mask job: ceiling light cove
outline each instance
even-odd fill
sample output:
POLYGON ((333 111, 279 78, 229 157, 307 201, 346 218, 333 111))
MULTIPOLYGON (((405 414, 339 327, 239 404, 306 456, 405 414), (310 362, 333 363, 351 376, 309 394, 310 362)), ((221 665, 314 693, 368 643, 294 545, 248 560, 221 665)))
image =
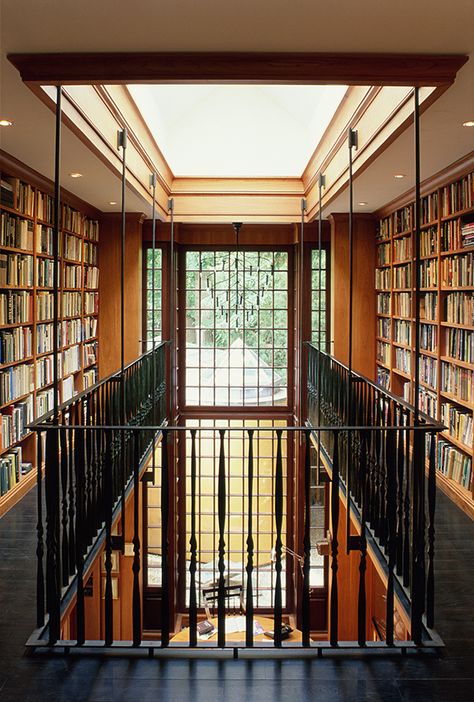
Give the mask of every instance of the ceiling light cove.
POLYGON ((470 120, 463 122, 462 126, 467 127, 474 127, 474 120, 470 120))
POLYGON ((0 121, 0 126, 2 127, 6 127, 13 126, 13 121, 9 119, 5 118, 1 118, 0 121))
POLYGON ((175 176, 180 177, 300 177, 347 91, 347 86, 239 85, 129 85, 128 89, 175 176))

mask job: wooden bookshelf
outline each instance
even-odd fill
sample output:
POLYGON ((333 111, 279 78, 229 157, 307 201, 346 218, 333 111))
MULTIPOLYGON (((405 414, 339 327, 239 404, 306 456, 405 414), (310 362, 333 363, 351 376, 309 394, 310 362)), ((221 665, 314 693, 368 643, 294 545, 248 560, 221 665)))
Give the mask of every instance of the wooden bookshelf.
MULTIPOLYGON (((27 180, 23 165, 17 172, 0 161, 1 194, 0 201, 0 435, 0 475, 1 479, 0 516, 13 506, 36 481, 36 434, 24 428, 28 423, 53 407, 53 387, 53 286, 54 260, 52 254, 54 203, 51 184, 32 172, 32 183, 27 180), (28 388, 9 381, 11 393, 6 390, 7 378, 15 373, 26 375, 28 388)), ((60 306, 59 311, 60 402, 64 401, 97 380, 98 301, 94 299, 93 311, 89 313, 86 307, 86 295, 97 295, 98 281, 97 255, 98 237, 98 223, 93 211, 85 212, 62 199, 59 275, 60 306), (67 307, 67 294, 74 296, 71 311, 67 307)))
MULTIPOLYGON (((459 506, 474 519, 474 497, 472 427, 474 407, 474 322, 473 313, 474 267, 474 173, 472 155, 466 159, 464 171, 456 171, 456 179, 446 178, 431 190, 425 184, 422 193, 420 250, 421 254, 420 406, 426 413, 445 423, 447 428, 437 439, 437 478, 439 487, 459 506)), ((415 250, 414 203, 401 201, 391 212, 387 207, 381 211, 376 243, 377 251, 376 285, 377 291, 377 351, 382 343, 384 352, 377 353, 376 372, 377 382, 414 404, 415 331, 414 320, 415 250), (411 266, 411 280, 406 267, 411 266), (381 290, 380 281, 387 283, 381 290)))

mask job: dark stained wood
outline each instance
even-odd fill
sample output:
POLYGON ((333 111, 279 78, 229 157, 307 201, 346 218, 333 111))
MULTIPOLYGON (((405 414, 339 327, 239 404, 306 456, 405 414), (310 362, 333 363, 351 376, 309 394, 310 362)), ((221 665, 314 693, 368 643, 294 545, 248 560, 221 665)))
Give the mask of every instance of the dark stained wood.
POLYGON ((56 84, 163 83, 237 83, 299 84, 400 85, 437 86, 451 83, 460 67, 467 61, 467 56, 445 55, 332 53, 302 53, 178 52, 138 53, 14 53, 8 55, 9 60, 19 71, 23 81, 56 84))

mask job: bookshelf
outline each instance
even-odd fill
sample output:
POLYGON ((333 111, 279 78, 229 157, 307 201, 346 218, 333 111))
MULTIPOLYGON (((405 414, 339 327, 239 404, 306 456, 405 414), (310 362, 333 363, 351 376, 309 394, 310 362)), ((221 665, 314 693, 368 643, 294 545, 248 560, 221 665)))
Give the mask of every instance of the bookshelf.
MULTIPOLYGON (((467 158, 463 170, 457 165, 455 177, 447 172, 436 188, 424 187, 422 200, 420 249, 421 253, 420 358, 420 378, 419 405, 422 410, 445 424, 448 428, 438 437, 436 454, 438 486, 474 519, 474 482, 472 474, 473 445, 472 436, 474 401, 474 178, 472 159, 467 158)), ((376 380, 380 385, 414 403, 414 287, 415 281, 414 204, 402 203, 391 211, 382 211, 376 238, 377 264, 375 273, 377 341, 376 380)))
MULTIPOLYGON (((54 273, 53 242, 54 203, 50 183, 31 184, 22 172, 10 171, 0 163, 0 447, 0 516, 12 506, 36 481, 36 436, 25 428, 29 422, 53 408, 54 399, 53 382, 53 277, 54 273)), ((58 336, 59 340, 59 401, 63 402, 97 380, 98 298, 99 271, 97 265, 97 252, 99 233, 97 220, 63 201, 61 216, 59 275, 60 300, 58 336)))

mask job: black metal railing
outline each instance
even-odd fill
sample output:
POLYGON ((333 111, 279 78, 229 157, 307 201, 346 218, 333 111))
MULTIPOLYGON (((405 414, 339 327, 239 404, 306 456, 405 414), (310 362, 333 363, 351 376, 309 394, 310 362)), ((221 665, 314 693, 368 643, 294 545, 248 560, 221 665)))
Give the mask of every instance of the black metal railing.
POLYGON ((434 435, 444 427, 405 402, 356 373, 350 373, 348 368, 329 355, 308 344, 308 415, 310 426, 316 430, 320 449, 327 455, 332 484, 331 547, 332 588, 331 593, 331 640, 336 641, 338 601, 337 578, 338 546, 338 516, 339 494, 342 489, 347 502, 346 540, 349 550, 360 550, 359 589, 359 644, 363 644, 365 636, 365 577, 368 537, 372 538, 385 557, 387 571, 386 642, 393 645, 394 597, 395 584, 399 584, 409 600, 412 640, 421 645, 427 629, 434 627, 434 575, 435 449, 434 435), (359 534, 355 537, 350 534, 350 514, 351 510, 359 525, 359 534), (427 469, 427 490, 425 475, 427 469))
MULTIPOLYGON (((56 416, 54 411, 42 416, 30 428, 38 433, 38 466, 44 466, 45 513, 43 517, 43 484, 38 470, 37 579, 37 625, 43 628, 47 612, 47 634, 50 645, 60 638, 61 611, 66 590, 73 582, 77 599, 77 644, 85 643, 84 607, 84 572, 85 560, 102 531, 105 535, 105 559, 106 581, 105 616, 106 640, 112 642, 112 612, 111 553, 120 538, 112 535, 113 512, 120 509, 122 535, 125 528, 125 494, 132 481, 136 489, 140 465, 156 434, 152 428, 161 425, 165 418, 165 344, 161 344, 124 368, 92 386, 58 407, 56 416), (145 425, 151 428, 141 431, 134 430, 145 425)), ((135 523, 135 535, 138 540, 138 525, 135 523)), ((140 541, 133 541, 137 549, 140 541)))

